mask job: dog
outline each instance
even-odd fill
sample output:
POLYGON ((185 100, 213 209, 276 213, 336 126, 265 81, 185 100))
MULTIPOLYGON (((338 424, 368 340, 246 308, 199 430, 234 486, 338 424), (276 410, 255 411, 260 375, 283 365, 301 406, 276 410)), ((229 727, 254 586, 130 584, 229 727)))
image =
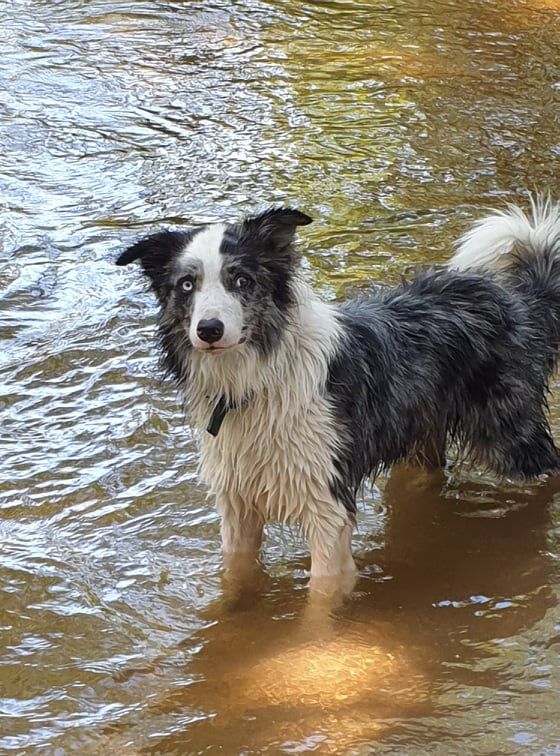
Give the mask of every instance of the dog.
POLYGON ((217 223, 187 230, 165 230, 139 240, 118 257, 118 266, 139 259, 160 306, 158 327, 163 366, 181 387, 191 424, 201 432, 200 473, 214 495, 220 513, 224 558, 258 559, 265 521, 273 519, 297 524, 306 535, 311 553, 311 585, 356 572, 350 544, 356 517, 356 494, 363 481, 400 461, 443 466, 448 446, 453 443, 464 459, 504 477, 527 479, 558 472, 560 458, 546 417, 548 384, 556 365, 560 335, 560 206, 540 197, 532 199, 529 215, 513 205, 479 220, 459 241, 457 250, 446 269, 424 271, 396 287, 334 304, 321 301, 301 276, 295 231, 312 219, 296 209, 275 207, 236 223, 217 223))

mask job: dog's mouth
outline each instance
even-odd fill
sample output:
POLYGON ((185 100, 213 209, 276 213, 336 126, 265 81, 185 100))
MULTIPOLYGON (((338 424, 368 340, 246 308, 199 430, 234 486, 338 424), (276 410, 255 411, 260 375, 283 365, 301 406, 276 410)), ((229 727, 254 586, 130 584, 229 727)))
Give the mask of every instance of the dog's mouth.
POLYGON ((230 351, 243 344, 246 340, 246 336, 242 336, 236 344, 225 346, 219 346, 212 344, 204 347, 200 347, 199 351, 216 355, 217 354, 226 352, 230 351))
POLYGON ((202 348, 199 350, 205 353, 217 354, 229 351, 235 347, 236 345, 229 346, 225 347, 220 347, 212 345, 208 345, 210 346, 202 348))

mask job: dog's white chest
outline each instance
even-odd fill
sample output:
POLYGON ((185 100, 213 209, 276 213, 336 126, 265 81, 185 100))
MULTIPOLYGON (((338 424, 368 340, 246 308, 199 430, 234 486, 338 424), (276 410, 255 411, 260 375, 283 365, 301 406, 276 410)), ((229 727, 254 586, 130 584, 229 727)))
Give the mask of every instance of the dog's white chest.
POLYGON ((292 398, 280 392, 275 397, 263 396, 255 398, 243 408, 229 412, 215 439, 205 433, 201 459, 201 475, 218 499, 225 499, 239 506, 259 509, 266 518, 290 521, 299 519, 308 506, 316 506, 318 501, 331 501, 330 484, 334 474, 332 456, 335 440, 332 417, 327 401, 319 396, 308 407, 295 403, 292 398))

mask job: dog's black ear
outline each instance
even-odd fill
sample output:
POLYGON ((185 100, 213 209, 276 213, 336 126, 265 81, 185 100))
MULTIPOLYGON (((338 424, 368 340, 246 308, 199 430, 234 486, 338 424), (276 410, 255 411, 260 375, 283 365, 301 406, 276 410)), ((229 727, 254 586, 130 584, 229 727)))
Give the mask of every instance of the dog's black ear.
POLYGON ((177 231, 162 231, 141 239, 123 252, 116 260, 116 264, 120 266, 126 265, 138 259, 140 260, 143 270, 151 280, 154 290, 159 294, 162 290, 162 286, 167 277, 168 265, 184 248, 190 236, 188 233, 177 231))
POLYGON ((247 218, 244 222, 244 230, 251 234, 256 234, 261 238, 270 242, 278 249, 288 247, 293 241, 297 226, 306 225, 312 223, 312 218, 296 209, 284 208, 271 208, 259 215, 247 218))
POLYGON ((187 234, 177 231, 163 231, 151 235, 140 240, 124 251, 116 260, 116 264, 120 266, 126 265, 138 259, 140 259, 144 268, 148 265, 151 267, 155 266, 164 267, 169 261, 180 249, 184 244, 188 236, 187 234))

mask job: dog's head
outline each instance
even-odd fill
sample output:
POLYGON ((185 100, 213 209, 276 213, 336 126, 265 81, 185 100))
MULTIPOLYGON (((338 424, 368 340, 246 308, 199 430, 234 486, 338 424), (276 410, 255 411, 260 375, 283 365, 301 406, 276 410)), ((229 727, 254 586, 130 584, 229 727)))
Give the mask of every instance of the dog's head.
POLYGON ((208 355, 217 355, 244 345, 251 346, 264 353, 274 347, 284 326, 293 297, 292 279, 299 259, 293 244, 296 226, 310 224, 311 218, 297 210, 273 208, 257 216, 248 218, 238 224, 214 224, 186 231, 164 231, 140 240, 120 255, 116 264, 125 265, 139 258, 162 307, 162 321, 168 333, 173 331, 184 349, 193 349, 208 355))

